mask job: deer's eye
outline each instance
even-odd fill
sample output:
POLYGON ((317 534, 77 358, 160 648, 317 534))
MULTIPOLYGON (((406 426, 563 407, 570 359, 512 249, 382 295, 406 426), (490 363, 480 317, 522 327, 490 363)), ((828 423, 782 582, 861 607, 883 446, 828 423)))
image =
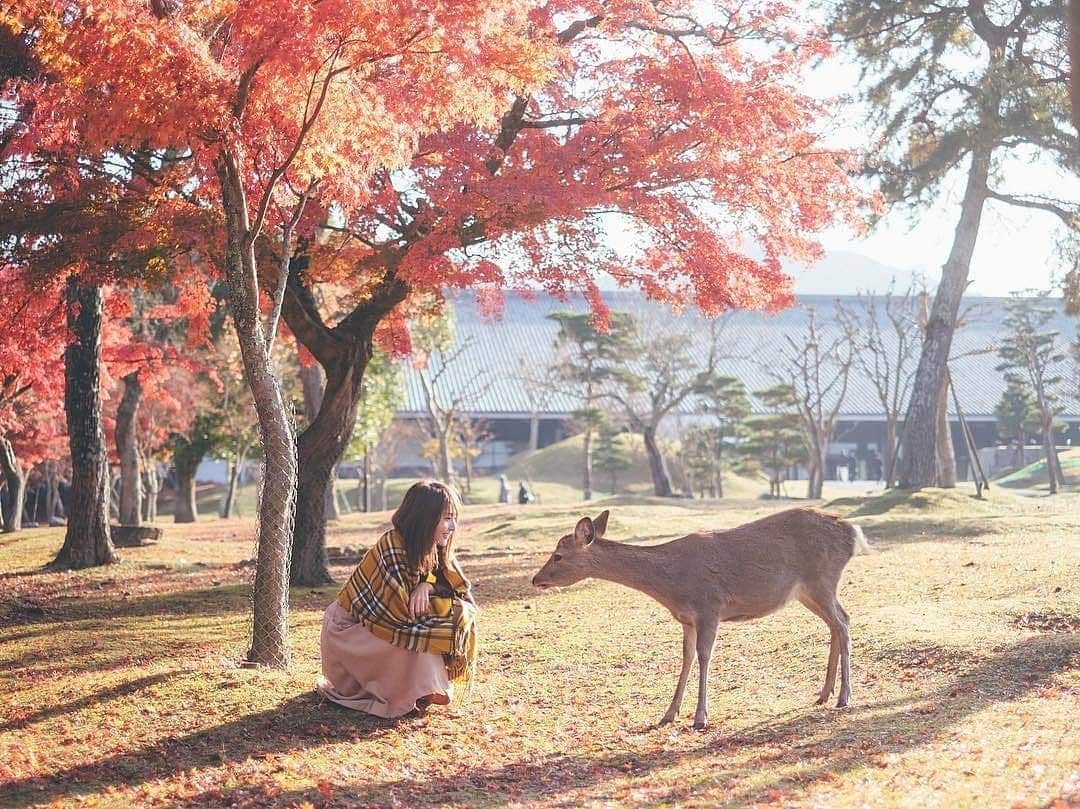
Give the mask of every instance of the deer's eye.
POLYGON ((553 554, 553 560, 554 562, 558 562, 562 559, 562 555, 557 553, 553 554))

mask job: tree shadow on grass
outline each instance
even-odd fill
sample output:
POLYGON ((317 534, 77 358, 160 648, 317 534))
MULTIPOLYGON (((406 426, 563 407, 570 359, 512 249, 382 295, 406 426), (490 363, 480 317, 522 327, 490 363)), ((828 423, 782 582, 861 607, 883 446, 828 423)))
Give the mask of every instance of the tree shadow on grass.
POLYGON ((322 698, 312 692, 298 695, 272 708, 175 739, 167 739, 146 748, 106 757, 47 776, 27 778, 0 784, 0 807, 24 807, 52 802, 81 793, 93 794, 111 787, 140 784, 149 781, 168 778, 191 768, 213 766, 281 753, 304 747, 369 739, 395 732, 399 722, 380 719, 344 709, 336 710, 321 706, 322 698))
MULTIPOLYGON (((739 806, 765 799, 772 790, 801 791, 816 783, 867 765, 871 756, 901 752, 928 744, 965 718, 997 703, 1015 701, 1047 686, 1055 673, 1080 665, 1080 638, 1069 635, 1031 637, 1001 648, 962 675, 936 690, 889 702, 859 706, 843 711, 807 710, 786 718, 777 716, 729 734, 721 726, 703 734, 700 746, 688 751, 655 749, 650 752, 616 752, 598 756, 563 754, 406 779, 334 784, 333 773, 326 773, 326 786, 334 795, 333 806, 362 805, 369 802, 420 805, 455 803, 473 806, 502 805, 508 800, 549 800, 556 804, 568 790, 591 790, 590 799, 606 797, 604 782, 628 776, 654 779, 657 771, 698 759, 709 759, 696 769, 711 789, 722 789, 728 805, 739 806), (737 765, 729 764, 731 750, 780 745, 785 752, 766 761, 754 758, 737 765), (773 774, 765 783, 744 781, 765 771, 773 774)), ((314 693, 299 695, 274 708, 142 750, 116 755, 46 777, 25 779, 0 787, 0 805, 18 807, 56 800, 72 793, 74 781, 81 793, 163 779, 193 767, 216 765, 303 747, 378 739, 380 735, 399 732, 395 723, 320 706, 314 693)), ((186 805, 285 805, 305 799, 322 806, 327 798, 316 789, 270 794, 262 775, 257 781, 191 799, 186 805)), ((651 791, 650 803, 678 803, 695 784, 681 782, 666 794, 651 791)), ((563 804, 582 799, 580 794, 562 800, 563 804)))
POLYGON ((16 719, 0 723, 0 733, 23 729, 28 726, 56 716, 63 715, 114 699, 121 698, 187 673, 188 672, 179 670, 143 677, 92 693, 67 703, 49 706, 16 719))

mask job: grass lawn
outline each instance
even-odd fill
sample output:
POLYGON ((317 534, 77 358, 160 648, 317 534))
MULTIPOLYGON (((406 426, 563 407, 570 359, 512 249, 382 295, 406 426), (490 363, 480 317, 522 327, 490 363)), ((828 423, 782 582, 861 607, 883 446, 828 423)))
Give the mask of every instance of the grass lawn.
MULTIPOLYGON (((995 483, 1006 488, 1048 491, 1049 481, 1045 459, 1042 459, 998 478, 995 483)), ((1058 452, 1059 461, 1061 465, 1066 488, 1080 489, 1080 449, 1074 448, 1058 452)))
MULTIPOLYGON (((543 502, 527 508, 482 504, 467 507, 458 545, 482 606, 482 660, 471 703, 455 713, 435 708, 426 718, 386 722, 323 703, 314 693, 321 614, 337 588, 295 588, 292 594, 293 665, 286 671, 239 668, 248 633, 253 523, 248 519, 164 525, 165 537, 158 545, 124 550, 121 564, 78 573, 41 573, 62 542, 62 529, 34 529, 0 537, 0 806, 552 806, 1059 807, 1080 805, 1080 757, 1075 718, 1080 710, 1080 497, 1020 499, 995 489, 985 502, 955 491, 845 497, 827 505, 860 523, 877 552, 851 560, 839 594, 853 621, 853 698, 846 710, 812 707, 823 677, 829 637, 823 624, 797 604, 761 621, 722 627, 710 677, 710 728, 692 732, 693 684, 678 723, 657 729, 679 672, 680 630, 660 606, 638 593, 603 582, 585 582, 559 591, 535 592, 528 581, 583 510, 580 503, 543 502)), ((732 526, 789 504, 764 501, 664 501, 621 495, 591 506, 612 508, 609 537, 650 544, 696 528, 732 526)), ((367 544, 388 518, 379 514, 347 516, 331 529, 329 544, 367 544)), ((351 569, 341 565, 331 572, 341 582, 351 569)))

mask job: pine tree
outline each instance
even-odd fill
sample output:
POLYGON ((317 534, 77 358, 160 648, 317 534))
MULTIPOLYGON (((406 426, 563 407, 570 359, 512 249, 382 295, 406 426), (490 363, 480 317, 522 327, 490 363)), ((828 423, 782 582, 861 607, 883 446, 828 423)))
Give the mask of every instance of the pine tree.
POLYGON ((584 427, 583 464, 583 499, 588 500, 592 497, 593 436, 603 422, 603 412, 596 406, 598 378, 607 368, 619 366, 633 355, 635 327, 632 316, 621 312, 611 312, 607 330, 600 330, 592 314, 560 311, 547 316, 560 325, 555 345, 570 354, 568 361, 561 364, 558 369, 563 380, 576 386, 583 406, 575 411, 575 416, 584 427))
POLYGON ((770 496, 781 497, 781 483, 785 480, 788 468, 807 460, 806 444, 797 407, 796 395, 793 385, 780 384, 767 389, 755 391, 754 395, 768 412, 764 414, 753 416, 746 421, 747 439, 739 446, 746 464, 753 464, 766 471, 770 480, 770 496))
POLYGON ((1015 448, 1013 467, 1019 468, 1023 466, 1023 450, 1027 436, 1039 431, 1039 414, 1037 404, 1030 389, 1023 380, 1013 377, 1007 380, 1007 387, 994 411, 998 437, 1015 448))
POLYGON ((988 201, 1038 210, 1057 216, 1072 234, 1080 230, 1080 206, 1077 201, 1011 192, 1003 187, 1007 159, 1020 155, 1055 163, 1063 172, 1074 176, 1080 168, 1080 154, 1069 118, 1066 5, 1060 0, 909 2, 905 0, 839 0, 832 5, 830 30, 861 62, 864 97, 882 128, 869 170, 879 178, 886 201, 916 209, 935 202, 958 172, 966 173, 960 216, 931 310, 905 421, 900 486, 909 489, 933 484, 935 472, 936 416, 954 329, 984 208, 988 201))
POLYGON ((742 381, 734 377, 720 375, 713 371, 704 374, 697 380, 696 391, 700 397, 698 410, 713 417, 713 425, 707 430, 695 431, 693 441, 700 446, 708 449, 711 456, 711 473, 709 477, 717 497, 723 498, 723 474, 731 467, 731 449, 745 433, 744 421, 751 413, 750 402, 742 381))
POLYGON ((1063 379, 1056 371, 1065 358, 1065 354, 1056 343, 1058 332, 1048 330, 1047 325, 1055 316, 1054 309, 1045 305, 1045 295, 1037 298, 1016 297, 1006 302, 1005 326, 1011 331, 1002 341, 998 353, 1002 360, 996 369, 1006 373, 1007 379, 1022 382, 1028 386, 1035 400, 1038 414, 1038 428, 1041 433, 1049 480, 1049 492, 1054 495, 1065 481, 1057 455, 1054 433, 1056 415, 1063 409, 1055 390, 1063 379))
POLYGON ((596 441, 593 451, 593 467, 597 470, 610 476, 611 490, 612 494, 617 493, 617 478, 619 473, 627 471, 632 465, 629 455, 621 439, 623 432, 608 420, 604 420, 599 427, 596 441))

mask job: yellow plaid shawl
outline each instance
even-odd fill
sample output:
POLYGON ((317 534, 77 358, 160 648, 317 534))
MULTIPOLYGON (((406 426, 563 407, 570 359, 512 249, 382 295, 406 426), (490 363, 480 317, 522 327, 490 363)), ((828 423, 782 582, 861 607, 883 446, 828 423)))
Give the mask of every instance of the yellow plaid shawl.
POLYGON ((454 594, 449 618, 427 614, 414 621, 409 612, 409 596, 420 580, 418 572, 410 568, 403 539, 395 529, 382 534, 375 546, 368 550, 338 595, 337 602, 376 636, 394 645, 413 651, 444 654, 450 680, 467 687, 475 671, 477 648, 475 625, 476 606, 471 602, 471 586, 454 559, 443 573, 454 594))

